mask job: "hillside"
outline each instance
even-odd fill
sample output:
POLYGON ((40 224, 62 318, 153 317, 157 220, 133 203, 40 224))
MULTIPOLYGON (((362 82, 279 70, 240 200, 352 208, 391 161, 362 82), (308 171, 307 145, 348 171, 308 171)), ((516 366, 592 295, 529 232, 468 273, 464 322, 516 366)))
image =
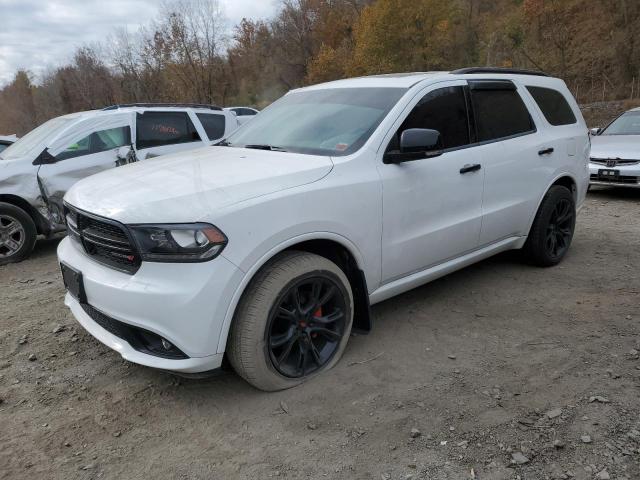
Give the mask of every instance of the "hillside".
MULTIPOLYGON (((618 100, 637 101, 640 97, 640 1, 620 0, 283 0, 276 17, 259 21, 242 20, 228 39, 217 0, 170 3, 154 22, 134 34, 119 31, 99 45, 90 47, 79 45, 72 62, 53 69, 43 78, 35 78, 27 71, 17 71, 13 81, 0 90, 0 132, 23 134, 47 119, 68 112, 98 108, 117 102, 189 102, 265 106, 291 88, 347 76, 404 71, 448 70, 471 65, 511 66, 543 70, 564 79, 581 104, 618 100)), ((588 106, 588 120, 613 117, 619 110, 588 106)))

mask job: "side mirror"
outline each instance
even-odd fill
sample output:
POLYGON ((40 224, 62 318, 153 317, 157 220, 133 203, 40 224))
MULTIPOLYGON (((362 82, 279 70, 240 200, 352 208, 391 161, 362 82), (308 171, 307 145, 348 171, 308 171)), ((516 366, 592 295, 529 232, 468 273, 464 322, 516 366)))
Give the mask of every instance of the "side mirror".
POLYGON ((116 167, 125 165, 139 161, 138 160, 134 147, 131 145, 129 146, 122 146, 117 149, 116 154, 116 167))
POLYGON ((399 153, 395 152, 385 153, 383 160, 385 164, 395 164, 400 163, 438 156, 442 154, 442 150, 438 150, 441 135, 439 131, 431 129, 425 129, 416 128, 403 131, 400 138, 400 149, 399 153))
POLYGON ((591 128, 589 132, 592 136, 596 136, 600 134, 602 132, 602 128, 601 127, 597 127, 595 128, 591 128))
POLYGON ((432 129, 423 129, 416 128, 403 131, 400 140, 400 153, 406 153, 425 152, 437 148, 440 140, 440 132, 432 129))
POLYGON ((117 152, 117 156, 119 160, 126 160, 126 159, 129 154, 131 150, 131 146, 122 146, 118 148, 117 152))
POLYGON ((43 165, 57 163, 58 159, 49 153, 48 148, 45 148, 41 154, 31 163, 34 165, 43 165))

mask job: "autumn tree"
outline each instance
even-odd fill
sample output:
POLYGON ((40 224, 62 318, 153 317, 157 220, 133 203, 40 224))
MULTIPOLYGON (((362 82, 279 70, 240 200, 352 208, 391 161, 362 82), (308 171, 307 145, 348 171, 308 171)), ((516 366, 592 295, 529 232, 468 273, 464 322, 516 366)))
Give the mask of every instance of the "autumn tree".
POLYGON ((268 23, 261 21, 252 21, 244 19, 235 29, 232 43, 227 54, 227 59, 231 75, 231 86, 236 103, 264 106, 280 96, 290 88, 281 78, 279 66, 271 60, 277 47, 274 37, 268 23))
POLYGON ((307 64, 307 74, 305 79, 306 83, 316 83, 345 77, 350 67, 355 45, 354 32, 354 27, 360 16, 363 8, 372 2, 360 0, 331 0, 320 3, 314 33, 314 42, 316 53, 307 64))
POLYGON ((34 100, 34 92, 35 88, 27 71, 19 70, 14 77, 13 81, 0 91, 0 103, 2 110, 0 117, 0 130, 8 133, 17 133, 20 135, 25 133, 35 126, 37 117, 36 106, 34 100))
POLYGON ((121 27, 100 44, 79 47, 69 63, 50 69, 35 79, 28 71, 17 72, 13 80, 0 89, 0 133, 24 133, 51 117, 76 111, 103 107, 113 103, 146 102, 188 102, 266 106, 292 88, 357 75, 409 71, 444 70, 477 65, 503 66, 540 69, 564 79, 580 102, 640 95, 640 41, 636 40, 640 25, 640 2, 631 0, 283 0, 272 19, 242 21, 229 30, 219 0, 165 0, 156 19, 133 32, 121 27))
POLYGON ((446 69, 459 64, 463 56, 462 41, 464 32, 462 27, 463 13, 460 2, 448 0, 379 0, 364 9, 356 25, 356 42, 351 66, 349 70, 349 74, 369 74, 390 72, 439 70, 446 69))

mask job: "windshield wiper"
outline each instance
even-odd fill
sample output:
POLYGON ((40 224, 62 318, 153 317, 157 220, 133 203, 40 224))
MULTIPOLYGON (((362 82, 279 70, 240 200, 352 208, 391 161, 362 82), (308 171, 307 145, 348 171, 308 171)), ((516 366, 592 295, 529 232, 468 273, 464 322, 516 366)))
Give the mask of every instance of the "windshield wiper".
POLYGON ((231 146, 231 143, 226 139, 224 139, 215 144, 212 146, 231 146))
POLYGON ((264 144, 247 144, 249 145, 244 145, 244 148, 253 149, 265 150, 282 152, 286 152, 287 150, 281 147, 264 144))

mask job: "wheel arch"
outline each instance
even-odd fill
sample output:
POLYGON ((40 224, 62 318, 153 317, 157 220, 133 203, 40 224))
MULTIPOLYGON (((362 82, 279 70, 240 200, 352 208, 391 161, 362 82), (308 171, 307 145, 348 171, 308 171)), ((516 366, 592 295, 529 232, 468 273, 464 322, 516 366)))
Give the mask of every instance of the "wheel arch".
MULTIPOLYGON (((572 194, 575 200, 577 201, 577 195, 578 193, 576 180, 572 176, 565 174, 556 179, 547 189, 545 192, 545 195, 552 186, 560 185, 566 187, 572 194)), ((542 201, 540 198, 539 206, 542 201)))
POLYGON ((16 195, 8 194, 0 194, 0 202, 10 204, 23 210, 29 215, 35 224, 37 233, 47 235, 50 230, 48 223, 37 210, 36 208, 31 205, 28 201, 23 198, 16 195))
POLYGON ((369 296, 366 277, 362 269, 363 259, 357 248, 347 239, 339 235, 326 232, 295 237, 273 248, 259 259, 245 275, 233 296, 226 313, 218 345, 218 354, 225 351, 230 328, 236 309, 250 282, 265 264, 282 252, 295 250, 313 253, 328 259, 338 265, 346 275, 350 283, 354 298, 354 312, 353 331, 357 333, 366 334, 372 329, 372 323, 370 311, 369 296))
POLYGON ((355 257, 349 249, 340 243, 334 240, 322 239, 317 239, 299 242, 289 247, 283 251, 297 250, 316 254, 328 259, 340 267, 349 280, 354 298, 354 312, 353 331, 357 333, 367 333, 372 329, 371 321, 369 297, 366 278, 355 257))
POLYGON ((546 188, 541 196, 539 197, 536 208, 530 218, 527 232, 527 236, 529 235, 535 219, 543 200, 549 191, 554 186, 559 185, 569 189, 573 196, 575 201, 577 202, 578 191, 577 182, 575 178, 570 174, 565 172, 555 176, 551 183, 546 188))

